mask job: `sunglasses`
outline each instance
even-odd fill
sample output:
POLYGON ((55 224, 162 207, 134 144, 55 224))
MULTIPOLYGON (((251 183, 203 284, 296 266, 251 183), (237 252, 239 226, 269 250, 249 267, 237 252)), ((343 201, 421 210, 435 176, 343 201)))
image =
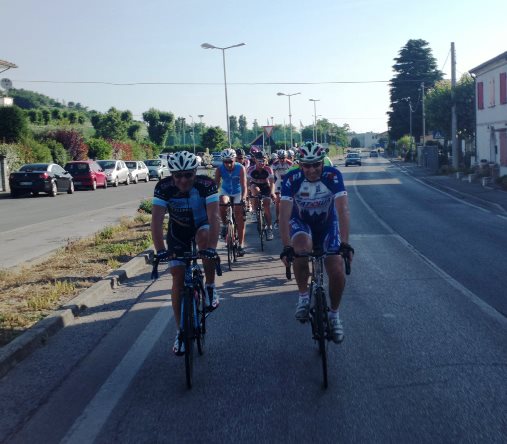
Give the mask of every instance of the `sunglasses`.
POLYGON ((311 168, 316 169, 322 166, 322 162, 316 162, 312 163, 306 163, 308 164, 303 163, 302 162, 301 167, 305 169, 309 169, 311 168))
POLYGON ((195 172, 177 172, 172 174, 175 179, 179 179, 184 178, 188 179, 193 177, 194 173, 195 172))
POLYGON ((224 160, 223 163, 226 164, 231 164, 234 162, 231 160, 224 160))

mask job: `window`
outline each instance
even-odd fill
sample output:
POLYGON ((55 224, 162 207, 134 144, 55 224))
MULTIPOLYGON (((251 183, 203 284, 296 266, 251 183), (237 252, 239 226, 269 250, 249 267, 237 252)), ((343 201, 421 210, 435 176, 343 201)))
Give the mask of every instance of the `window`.
POLYGON ((483 82, 478 82, 477 85, 477 106, 480 110, 484 109, 484 87, 483 82))
POLYGON ((507 104, 507 72, 501 72, 500 75, 499 81, 500 87, 499 86, 500 92, 500 104, 507 104))
POLYGON ((493 78, 489 80, 489 107, 494 107, 495 105, 495 79, 493 78))

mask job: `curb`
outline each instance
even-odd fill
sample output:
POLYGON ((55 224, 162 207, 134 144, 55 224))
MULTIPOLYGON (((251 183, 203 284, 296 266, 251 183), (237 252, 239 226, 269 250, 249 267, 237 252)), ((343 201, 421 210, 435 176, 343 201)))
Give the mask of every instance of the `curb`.
POLYGON ((71 324, 77 315, 82 311, 90 307, 96 306, 100 298, 111 293, 113 289, 117 288, 126 281, 141 273, 151 261, 153 254, 153 250, 147 250, 133 258, 128 262, 73 298, 59 309, 35 324, 0 350, 0 379, 4 376, 15 366, 37 349, 45 345, 50 337, 54 335, 63 328, 71 324))

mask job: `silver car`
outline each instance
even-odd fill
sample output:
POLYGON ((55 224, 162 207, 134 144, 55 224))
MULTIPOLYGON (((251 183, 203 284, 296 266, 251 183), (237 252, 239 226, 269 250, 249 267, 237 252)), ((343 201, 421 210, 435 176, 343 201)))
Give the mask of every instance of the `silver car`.
POLYGON ((109 183, 116 187, 121 183, 130 184, 130 173, 124 161, 118 160, 112 159, 114 160, 98 160, 97 162, 100 166, 106 175, 108 183, 109 183))
POLYGON ((141 161, 126 161, 125 163, 128 168, 130 172, 131 181, 136 184, 143 179, 146 183, 150 180, 148 167, 141 161))
POLYGON ((144 161, 144 162, 148 168, 149 172, 149 178, 157 179, 159 180, 170 175, 168 164, 166 159, 162 159, 149 159, 144 161))

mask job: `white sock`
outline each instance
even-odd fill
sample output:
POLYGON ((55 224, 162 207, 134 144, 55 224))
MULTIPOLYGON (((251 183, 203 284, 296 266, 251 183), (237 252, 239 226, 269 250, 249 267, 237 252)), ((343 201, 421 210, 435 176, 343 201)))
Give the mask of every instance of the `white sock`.
POLYGON ((308 292, 304 292, 306 293, 299 293, 299 303, 306 302, 310 301, 309 300, 309 296, 308 292))
POLYGON ((328 317, 331 319, 335 318, 338 319, 339 319, 339 312, 338 310, 334 311, 331 309, 330 308, 328 317))

